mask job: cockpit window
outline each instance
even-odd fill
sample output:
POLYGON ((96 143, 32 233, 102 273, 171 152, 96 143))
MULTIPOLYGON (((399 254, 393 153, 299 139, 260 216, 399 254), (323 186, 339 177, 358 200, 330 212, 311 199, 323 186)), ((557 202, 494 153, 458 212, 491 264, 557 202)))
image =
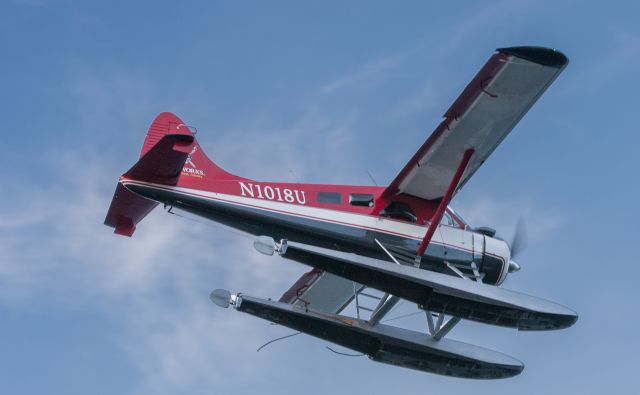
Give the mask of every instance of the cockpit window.
POLYGON ((445 211, 440 222, 441 225, 452 226, 452 227, 457 225, 455 221, 451 215, 447 212, 445 211))
POLYGON ((453 222, 452 226, 458 227, 462 229, 470 229, 470 227, 466 221, 455 211, 450 207, 447 207, 447 211, 445 211, 445 215, 448 215, 451 220, 453 222))
POLYGON ((349 202, 351 205, 358 206, 372 207, 373 205, 373 198, 374 198, 372 194, 364 194, 352 193, 349 198, 349 202))
POLYGON ((391 218, 398 219, 410 222, 417 222, 417 217, 413 211, 408 204, 401 202, 392 202, 384 209, 380 213, 381 216, 389 217, 391 218))

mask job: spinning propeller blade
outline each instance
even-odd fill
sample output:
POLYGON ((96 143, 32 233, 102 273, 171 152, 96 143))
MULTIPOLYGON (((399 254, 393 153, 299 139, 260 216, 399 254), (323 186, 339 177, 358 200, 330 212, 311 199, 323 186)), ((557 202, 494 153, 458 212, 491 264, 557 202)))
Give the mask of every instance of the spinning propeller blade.
POLYGON ((523 252, 526 248, 528 244, 528 239, 526 225, 523 216, 520 216, 518 219, 515 230, 509 245, 511 253, 511 259, 509 263, 509 273, 515 272, 519 271, 521 267, 517 262, 512 259, 523 252))
POLYGON ((526 225, 523 216, 520 216, 517 223, 510 245, 511 252, 511 256, 514 257, 518 255, 527 248, 528 243, 528 239, 526 225))

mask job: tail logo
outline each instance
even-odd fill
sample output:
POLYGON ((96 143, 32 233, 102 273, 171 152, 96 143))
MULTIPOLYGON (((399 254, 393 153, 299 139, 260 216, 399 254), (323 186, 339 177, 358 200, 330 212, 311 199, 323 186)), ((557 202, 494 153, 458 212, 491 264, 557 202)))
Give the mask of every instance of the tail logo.
POLYGON ((189 153, 185 162, 185 164, 187 164, 193 167, 194 169, 197 168, 197 167, 192 160, 192 158, 198 147, 196 146, 194 146, 190 153, 189 153))
POLYGON ((192 158, 199 146, 194 146, 190 153, 188 155, 185 161, 185 165, 182 170, 182 174, 187 176, 199 178, 203 178, 205 175, 204 171, 198 169, 192 158), (187 167, 187 165, 191 167, 187 167))

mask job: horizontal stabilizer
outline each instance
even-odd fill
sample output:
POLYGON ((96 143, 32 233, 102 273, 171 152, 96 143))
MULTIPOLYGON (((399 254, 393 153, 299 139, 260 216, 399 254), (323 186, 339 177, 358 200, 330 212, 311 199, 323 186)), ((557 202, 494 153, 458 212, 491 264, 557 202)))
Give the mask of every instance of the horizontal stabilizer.
POLYGON ((179 134, 169 134, 161 138, 154 147, 144 154, 135 165, 124 174, 123 177, 130 179, 168 185, 176 185, 187 158, 194 145, 194 139, 193 135, 179 134))
POLYGON ((501 353, 473 345, 448 339, 435 340, 429 335, 401 328, 380 324, 372 326, 365 321, 339 315, 307 310, 284 303, 265 300, 243 295, 234 296, 233 302, 238 310, 334 343, 367 355, 375 361, 417 370, 456 377, 483 379, 494 379, 511 377, 520 373, 524 367, 520 361, 501 353))
POLYGON ((394 264, 389 262, 288 241, 280 250, 280 254, 284 257, 348 279, 416 303, 427 310, 494 325, 516 328, 520 330, 548 330, 565 328, 575 324, 578 314, 564 306, 539 298, 498 287, 413 267, 394 264))
POLYGON ((141 197, 125 188, 121 183, 118 183, 108 212, 104 224, 114 228, 114 233, 124 236, 131 237, 135 230, 136 224, 142 220, 152 209, 156 207, 158 203, 141 197))
MULTIPOLYGON (((186 161, 195 144, 194 135, 187 129, 169 125, 165 127, 165 133, 162 137, 154 136, 153 145, 147 144, 151 139, 147 137, 140 159, 120 179, 128 179, 151 182, 166 185, 176 185, 186 161)), ((116 188, 112 201, 105 219, 105 225, 115 228, 114 233, 130 237, 134 233, 136 226, 158 203, 143 197, 130 191, 120 181, 116 188)), ((150 129, 150 133, 159 128, 157 119, 150 129)), ((158 116, 161 120, 168 117, 167 112, 158 116)))

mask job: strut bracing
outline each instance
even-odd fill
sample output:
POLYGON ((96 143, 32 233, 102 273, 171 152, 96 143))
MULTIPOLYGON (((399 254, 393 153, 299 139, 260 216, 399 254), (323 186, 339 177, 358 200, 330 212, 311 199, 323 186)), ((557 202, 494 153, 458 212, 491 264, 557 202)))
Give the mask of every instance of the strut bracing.
POLYGON ((417 253, 417 259, 419 260, 424 253, 436 229, 439 224, 464 172, 475 150, 470 148, 466 150, 455 174, 451 182, 436 211, 431 219, 425 236, 419 246, 417 253))

